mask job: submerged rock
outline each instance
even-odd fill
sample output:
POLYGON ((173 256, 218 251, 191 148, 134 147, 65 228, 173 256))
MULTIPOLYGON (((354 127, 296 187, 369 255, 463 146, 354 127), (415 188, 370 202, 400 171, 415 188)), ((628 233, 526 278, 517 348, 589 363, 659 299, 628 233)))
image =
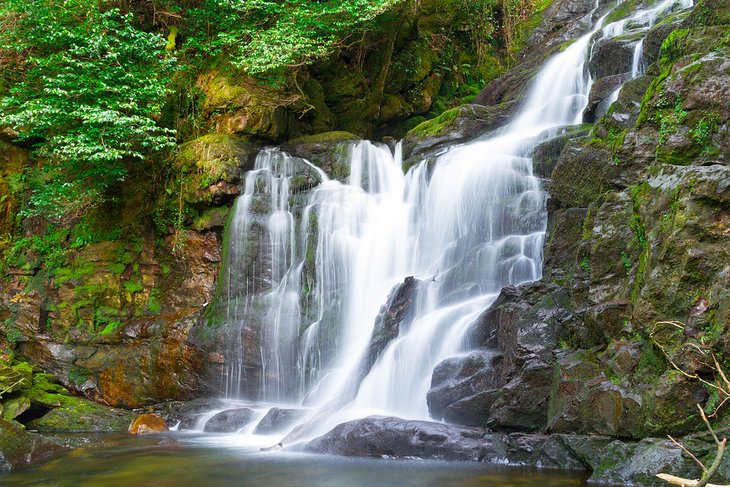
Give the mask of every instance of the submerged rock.
POLYGON ((206 432, 229 433, 235 432, 250 422, 254 413, 251 409, 245 408, 241 408, 237 409, 229 409, 216 414, 205 423, 204 430, 206 432))

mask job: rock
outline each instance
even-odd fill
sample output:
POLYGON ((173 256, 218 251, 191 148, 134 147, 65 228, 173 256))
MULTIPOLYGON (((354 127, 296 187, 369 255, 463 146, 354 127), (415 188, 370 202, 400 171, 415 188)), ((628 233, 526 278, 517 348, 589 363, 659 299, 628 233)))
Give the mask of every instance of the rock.
POLYGON ((533 172, 536 176, 547 179, 551 177, 553 169, 560 157, 562 150, 571 140, 580 138, 586 136, 590 131, 590 126, 583 125, 575 127, 567 127, 561 130, 559 134, 553 138, 537 146, 532 156, 533 164, 533 172))
POLYGON ((250 422, 254 413, 251 409, 245 408, 241 408, 239 409, 228 409, 216 414, 205 423, 204 430, 205 432, 228 433, 232 433, 237 431, 250 422))
POLYGON ((16 423, 0 419, 0 472, 5 472, 34 464, 64 449, 61 445, 38 435, 30 433, 21 427, 16 423))
POLYGON ((352 133, 341 131, 328 132, 302 137, 288 141, 281 145, 281 149, 294 156, 306 159, 321 169, 329 176, 335 179, 344 180, 349 176, 349 163, 348 159, 350 147, 361 139, 352 133))
POLYGON ((490 406, 487 425, 494 430, 521 431, 531 431, 544 430, 548 419, 547 413, 550 394, 550 385, 554 371, 548 364, 536 359, 526 361, 515 376, 506 384, 497 391, 496 397, 490 406))
POLYGON ((240 135, 267 142, 279 141, 284 135, 287 129, 287 118, 284 103, 276 103, 280 95, 274 89, 246 76, 239 76, 234 80, 226 73, 214 70, 198 76, 197 85, 204 94, 202 113, 207 120, 212 133, 240 135))
POLYGON ((134 414, 128 411, 104 406, 79 398, 68 397, 61 400, 61 405, 53 408, 40 418, 29 421, 26 425, 29 429, 33 429, 42 433, 46 432, 50 433, 93 432, 116 432, 127 431, 129 425, 134 418, 134 414))
MULTIPOLYGON (((645 438, 638 442, 629 442, 601 436, 555 435, 557 440, 566 445, 573 454, 592 472, 589 482, 602 483, 609 485, 639 485, 653 487, 662 487, 668 485, 654 476, 661 472, 687 478, 698 478, 700 473, 696 464, 666 438, 645 438)), ((714 455, 714 443, 704 434, 678 439, 707 464, 714 455)), ((721 468, 718 476, 712 482, 726 483, 728 471, 721 468)))
POLYGON ((465 142, 483 135, 507 123, 517 107, 516 103, 509 103, 487 107, 475 104, 463 105, 446 111, 436 118, 422 123, 407 133, 403 140, 403 153, 404 165, 406 169, 421 161, 428 155, 444 149, 448 146, 465 142))
POLYGON ((607 102, 609 98, 629 77, 626 73, 602 77, 592 84, 587 107, 583 113, 583 121, 586 123, 593 123, 607 112, 609 107, 607 102))
POLYGON ((252 145, 242 138, 230 135, 220 134, 208 134, 188 142, 180 147, 175 163, 179 171, 186 174, 186 183, 183 189, 184 193, 182 197, 187 202, 194 204, 217 205, 226 204, 230 205, 238 194, 238 185, 244 172, 253 168, 254 156, 256 152, 252 145))
POLYGON ((427 395, 427 402, 430 415, 436 420, 445 419, 450 422, 472 426, 485 426, 487 422, 487 414, 496 394, 494 390, 498 385, 498 373, 500 369, 496 365, 501 358, 499 354, 493 351, 474 351, 463 357, 455 357, 444 360, 435 367, 432 376, 431 387, 427 395))
POLYGON ((253 433, 263 435, 277 433, 281 433, 293 426, 298 421, 306 417, 310 412, 305 409, 288 409, 275 407, 270 409, 257 425, 253 433))
POLYGON ((194 429, 198 420, 202 416, 210 411, 215 410, 227 409, 226 403, 220 399, 202 398, 186 402, 167 404, 162 416, 170 423, 179 422, 178 430, 194 429))
POLYGON ((616 167, 606 161, 612 161, 611 151, 601 148, 592 148, 580 143, 572 142, 563 149, 552 173, 552 181, 550 187, 551 195, 561 207, 587 207, 599 196, 611 187, 611 181, 615 179, 616 167))
POLYGON ((370 416, 366 418, 341 424, 326 434, 309 442, 305 447, 306 452, 371 457, 412 458, 472 461, 483 460, 490 452, 490 442, 483 439, 484 433, 482 429, 459 427, 423 421, 409 421, 391 417, 370 416))
POLYGON ((365 377, 389 343, 397 337, 402 327, 410 326, 420 292, 426 287, 424 282, 409 276, 404 279, 403 283, 396 285, 391 291, 386 302, 381 308, 376 318, 361 376, 365 377))
POLYGON ((622 39, 614 38, 597 43, 593 48, 591 57, 588 64, 588 68, 594 79, 600 79, 609 76, 619 75, 623 73, 631 72, 635 42, 628 42, 622 39))
POLYGON ((130 434, 141 435, 151 434, 169 431, 168 427, 163 418, 156 414, 142 414, 135 419, 129 426, 128 431, 130 434))
POLYGON ((539 43, 544 41, 550 37, 556 37, 561 40, 566 40, 571 37, 566 37, 567 32, 572 32, 576 29, 570 24, 579 22, 595 8, 595 3, 588 0, 564 0, 560 1, 552 2, 543 14, 543 18, 541 24, 532 32, 530 40, 534 43, 539 43))

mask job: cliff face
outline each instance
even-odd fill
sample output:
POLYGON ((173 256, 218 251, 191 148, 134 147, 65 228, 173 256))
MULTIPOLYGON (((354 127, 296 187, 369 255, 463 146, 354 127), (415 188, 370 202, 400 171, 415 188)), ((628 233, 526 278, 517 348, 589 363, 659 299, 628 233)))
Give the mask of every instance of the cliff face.
MULTIPOLYGON (((544 275, 540 281, 515 288, 504 289, 495 304, 483 314, 474 334, 482 345, 500 352, 492 366, 499 371, 477 392, 461 384, 483 380, 485 371, 459 375, 459 381, 435 382, 429 398, 435 416, 467 425, 484 425, 496 430, 594 434, 636 439, 649 436, 682 435, 702 427, 695 404, 714 404, 710 391, 691 376, 709 377, 712 373, 711 352, 720 358, 728 356, 729 299, 730 186, 729 155, 730 52, 728 48, 728 4, 712 0, 699 2, 692 12, 673 15, 653 27, 642 48, 647 73, 626 83, 613 103, 591 128, 582 127, 537 148, 534 171, 544 177, 550 197, 544 275)), ((596 45, 590 68, 596 77, 591 98, 600 101, 602 86, 631 71, 631 59, 613 54, 635 39, 619 40, 596 45)), ((509 98, 515 84, 503 80, 519 79, 520 67, 489 85, 477 100, 496 103, 509 98)), ((448 368, 470 370, 470 357, 461 365, 448 363, 448 368)), ((419 142, 424 138, 416 133, 405 137, 419 142)))

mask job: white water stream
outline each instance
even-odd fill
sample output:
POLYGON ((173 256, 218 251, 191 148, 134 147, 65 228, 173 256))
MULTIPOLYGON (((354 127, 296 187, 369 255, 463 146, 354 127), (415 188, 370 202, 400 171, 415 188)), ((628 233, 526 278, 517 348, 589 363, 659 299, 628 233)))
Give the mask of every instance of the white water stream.
MULTIPOLYGON (((467 330, 504 287, 540 279, 546 221, 545 194, 533 173, 530 155, 536 145, 559 132, 559 128, 580 123, 592 82, 586 66, 592 41, 647 30, 663 12, 691 6, 691 0, 667 0, 604 27, 605 15, 595 23, 595 27, 545 64, 538 74, 522 108, 512 122, 485 139, 449 149, 431 167, 424 162, 403 174, 400 145, 393 154, 388 147, 368 142, 354 143, 349 152, 350 177, 345 181, 332 180, 310 164, 274 149, 262 152, 246 180, 245 194, 237 202, 232 223, 226 282, 228 296, 227 319, 237 332, 227 354, 225 385, 228 396, 241 396, 241 384, 249 380, 244 371, 245 348, 241 343, 241 329, 257 322, 261 369, 257 399, 312 406, 316 420, 307 436, 323 433, 340 422, 374 413, 428 419, 426 400, 433 368, 442 360, 465 351, 467 330), (359 384, 358 375, 370 341, 376 316, 392 289, 410 275, 425 282, 415 302, 415 318, 403 327, 359 384), (295 209, 291 184, 304 167, 319 183, 295 209)), ((631 78, 641 74, 642 38, 635 47, 631 78)))

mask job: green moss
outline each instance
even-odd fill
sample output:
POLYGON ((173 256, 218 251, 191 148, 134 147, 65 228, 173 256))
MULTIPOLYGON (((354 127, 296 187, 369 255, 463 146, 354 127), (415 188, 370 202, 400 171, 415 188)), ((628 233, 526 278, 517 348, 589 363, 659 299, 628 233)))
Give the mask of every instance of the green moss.
POLYGON ((458 107, 446 111, 434 119, 428 120, 420 124, 410 131, 408 135, 414 135, 418 137, 430 137, 442 135, 447 132, 449 128, 453 126, 456 119, 459 113, 460 108, 458 107))
POLYGON ((357 136, 347 131, 330 131, 322 133, 304 136, 291 140, 286 144, 303 144, 329 142, 350 141, 356 141, 361 139, 357 136))

